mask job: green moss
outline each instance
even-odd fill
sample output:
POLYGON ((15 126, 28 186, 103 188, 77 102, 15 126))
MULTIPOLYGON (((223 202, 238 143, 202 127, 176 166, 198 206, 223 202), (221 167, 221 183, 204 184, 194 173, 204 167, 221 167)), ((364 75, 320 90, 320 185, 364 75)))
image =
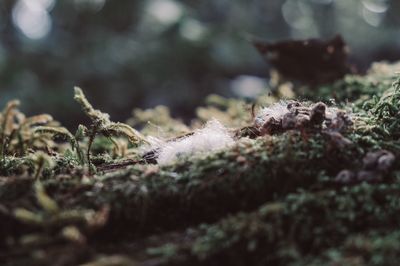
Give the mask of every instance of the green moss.
MULTIPOLYGON (((361 170, 364 156, 371 151, 386 149, 398 157, 400 153, 399 132, 400 86, 394 74, 395 65, 377 64, 364 76, 348 76, 334 84, 324 86, 312 91, 306 90, 306 100, 330 102, 333 97, 337 106, 351 113, 354 126, 340 133, 352 143, 338 146, 334 139, 321 129, 281 131, 273 136, 247 133, 254 128, 251 105, 243 101, 212 96, 207 100, 207 105, 198 109, 198 117, 188 126, 172 118, 165 107, 158 107, 153 110, 135 110, 130 123, 143 129, 140 133, 124 124, 111 122, 106 114, 93 108, 80 90, 76 90, 76 98, 92 122, 88 127, 80 126, 74 135, 50 120, 51 116, 43 115, 21 120, 15 118, 22 117, 15 102, 10 103, 2 113, 0 137, 2 148, 0 163, 0 259, 2 265, 52 265, 67 253, 71 265, 92 261, 97 264, 101 258, 119 258, 124 262, 157 265, 344 265, 392 265, 398 253, 399 196, 400 164, 396 161, 379 181, 348 186, 336 182, 335 177, 343 169, 361 170), (139 139, 146 143, 145 136, 179 138, 195 129, 211 117, 217 117, 235 133, 236 145, 218 152, 182 158, 174 164, 163 166, 150 164, 141 157, 143 152, 139 139)), ((270 97, 256 100, 258 107, 276 100, 270 97)))
MULTIPOLYGON (((280 201, 268 203, 260 207, 256 212, 248 213, 243 213, 224 219, 213 225, 204 225, 183 234, 191 234, 197 237, 185 243, 175 243, 174 250, 185 257, 181 265, 243 265, 247 263, 254 265, 307 265, 309 259, 323 252, 332 253, 345 242, 350 234, 369 234, 370 230, 374 232, 388 232, 388 228, 395 228, 400 221, 400 203, 398 196, 400 189, 398 184, 387 184, 381 185, 364 183, 350 188, 344 188, 337 190, 326 190, 315 193, 303 191, 294 194, 290 194, 280 201)), ((374 242, 376 250, 384 247, 383 243, 374 242)), ((388 249, 394 252, 395 248, 388 243, 388 249)))
POLYGON ((372 231, 365 233, 354 234, 347 237, 340 246, 339 248, 332 248, 325 251, 320 255, 316 257, 309 257, 300 262, 293 264, 296 265, 327 265, 331 266, 336 265, 372 265, 376 266, 380 265, 385 266, 393 266, 398 265, 398 260, 400 249, 400 233, 397 229, 393 231, 386 231, 380 232, 376 231, 372 231))

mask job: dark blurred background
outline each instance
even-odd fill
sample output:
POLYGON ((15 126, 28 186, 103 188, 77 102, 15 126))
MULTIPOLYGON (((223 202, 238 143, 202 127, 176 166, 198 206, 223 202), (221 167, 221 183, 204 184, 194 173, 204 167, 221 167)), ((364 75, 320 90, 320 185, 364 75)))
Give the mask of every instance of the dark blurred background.
POLYGON ((174 115, 188 118, 193 115, 194 107, 202 103, 208 93, 217 93, 225 96, 252 97, 264 92, 268 79, 268 67, 249 42, 248 38, 257 37, 272 41, 293 38, 330 38, 340 32, 351 48, 351 61, 364 70, 374 60, 400 60, 400 1, 396 0, 219 0, 184 1, 170 0, 2 0, 0 6, 0 105, 13 98, 21 98, 23 110, 29 114, 47 112, 71 128, 82 119, 82 115, 72 96, 74 85, 82 86, 94 106, 112 114, 112 119, 122 121, 129 117, 133 107, 148 108, 162 103, 170 107, 174 115))

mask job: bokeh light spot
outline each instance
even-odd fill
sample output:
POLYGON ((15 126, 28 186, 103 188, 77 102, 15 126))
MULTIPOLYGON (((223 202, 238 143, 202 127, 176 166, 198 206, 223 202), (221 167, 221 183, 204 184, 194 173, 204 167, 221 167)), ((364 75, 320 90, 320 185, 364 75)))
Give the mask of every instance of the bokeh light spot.
POLYGON ((362 11, 362 16, 365 22, 370 25, 374 27, 378 27, 382 22, 385 15, 385 13, 379 13, 373 12, 368 9, 364 7, 362 11))
POLYGON ((183 22, 183 23, 180 28, 180 35, 186 39, 193 41, 198 41, 202 39, 206 33, 206 29, 199 21, 192 19, 188 19, 183 22))
POLYGON ((312 16, 312 12, 309 7, 300 1, 296 0, 287 0, 282 6, 282 13, 283 17, 289 26, 296 29, 305 29, 309 28, 312 24, 313 23, 312 16))
POLYGON ((29 38, 35 40, 44 38, 51 31, 52 21, 48 11, 54 6, 54 0, 40 0, 36 1, 24 0, 19 0, 13 9, 12 16, 13 22, 24 35, 29 38))
POLYGON ((183 9, 181 5, 174 1, 170 0, 154 0, 149 3, 149 4, 147 8, 147 11, 149 15, 150 15, 157 20, 162 24, 166 25, 170 25, 176 23, 183 15, 183 9))
POLYGON ((370 11, 376 13, 383 13, 387 11, 389 7, 388 1, 386 0, 363 0, 362 2, 364 7, 370 11))
POLYGON ((236 95, 240 97, 251 98, 255 98, 260 95, 264 92, 266 91, 267 84, 266 80, 255 76, 245 75, 241 75, 236 78, 232 81, 230 85, 231 89, 236 95))

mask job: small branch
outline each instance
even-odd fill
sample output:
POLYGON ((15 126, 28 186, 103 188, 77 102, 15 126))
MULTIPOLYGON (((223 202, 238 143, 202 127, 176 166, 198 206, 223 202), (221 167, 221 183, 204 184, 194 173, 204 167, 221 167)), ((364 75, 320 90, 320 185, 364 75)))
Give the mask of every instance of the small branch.
POLYGON ((128 166, 137 164, 142 163, 142 161, 134 160, 127 160, 122 162, 110 164, 97 167, 100 171, 111 171, 127 167, 128 166))
POLYGON ((95 137, 97 133, 97 127, 93 127, 89 136, 87 151, 87 158, 89 169, 89 173, 92 174, 92 165, 90 155, 91 148, 95 137))

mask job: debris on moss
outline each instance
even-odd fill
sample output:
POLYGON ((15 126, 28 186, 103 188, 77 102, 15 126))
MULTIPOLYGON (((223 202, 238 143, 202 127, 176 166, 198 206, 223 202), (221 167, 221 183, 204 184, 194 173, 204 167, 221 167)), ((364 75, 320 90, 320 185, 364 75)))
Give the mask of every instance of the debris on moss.
POLYGON ((173 141, 165 142, 159 139, 152 139, 151 149, 156 150, 155 154, 157 162, 160 165, 170 164, 178 160, 184 156, 190 156, 218 151, 233 145, 234 141, 229 131, 217 120, 212 120, 206 123, 204 128, 197 130, 192 134, 173 141))
POLYGON ((164 106, 149 110, 136 109, 128 123, 138 128, 138 131, 127 124, 112 122, 107 114, 93 108, 79 88, 75 88, 75 98, 92 122, 88 126, 80 125, 74 135, 47 114, 26 118, 18 109, 18 101, 11 101, 0 114, 0 264, 5 265, 99 265, 115 264, 126 265, 335 265, 393 265, 398 252, 399 195, 400 165, 396 159, 400 154, 399 132, 400 82, 394 73, 398 65, 374 64, 366 76, 348 75, 334 83, 309 90, 304 87, 293 90, 307 92, 301 101, 262 97, 253 103, 216 96, 209 97, 207 105, 198 109, 196 118, 188 125, 172 117, 164 106))

